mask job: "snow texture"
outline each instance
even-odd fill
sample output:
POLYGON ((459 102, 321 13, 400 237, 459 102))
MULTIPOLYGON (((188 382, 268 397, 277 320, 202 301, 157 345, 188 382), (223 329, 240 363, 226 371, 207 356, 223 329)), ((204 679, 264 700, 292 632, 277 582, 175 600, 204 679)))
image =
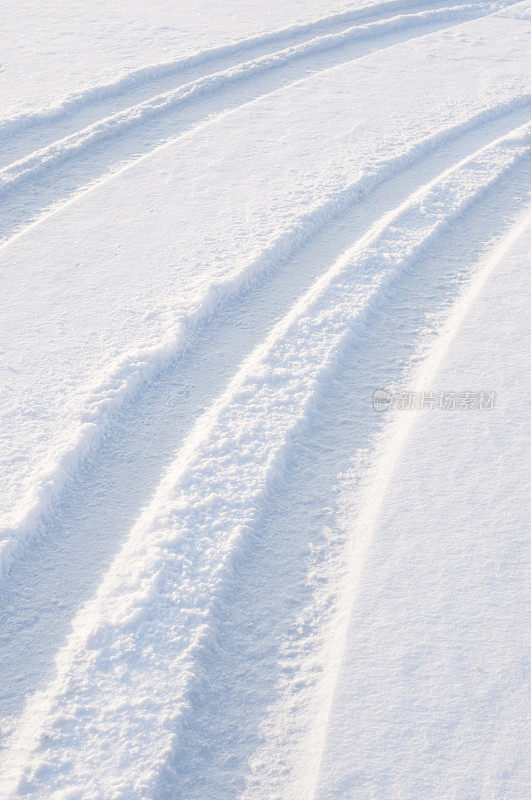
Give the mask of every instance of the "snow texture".
POLYGON ((0 83, 5 98, 0 121, 0 323, 0 797, 48 800, 243 800, 460 799, 525 800, 531 789, 526 763, 526 542, 529 447, 526 344, 529 326, 530 33, 531 1, 313 0, 313 2, 85 3, 63 0, 46 9, 32 0, 6 1, 3 25, 6 36, 0 83), (375 389, 395 400, 385 412, 372 404, 375 389), (433 409, 441 395, 459 400, 433 409))

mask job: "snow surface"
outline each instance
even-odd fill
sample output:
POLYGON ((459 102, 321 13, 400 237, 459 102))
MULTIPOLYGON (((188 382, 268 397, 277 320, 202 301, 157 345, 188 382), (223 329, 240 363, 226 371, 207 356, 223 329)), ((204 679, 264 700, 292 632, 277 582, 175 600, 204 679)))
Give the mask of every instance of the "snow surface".
POLYGON ((529 323, 530 58, 531 2, 423 2, 416 0, 365 2, 94 3, 62 0, 51 7, 5 2, 0 133, 0 321, 0 797, 109 800, 160 799, 527 798, 531 790, 526 762, 525 662, 528 603, 525 568, 529 450, 526 345, 529 323), (374 391, 496 392, 494 408, 376 411, 371 401, 374 391))

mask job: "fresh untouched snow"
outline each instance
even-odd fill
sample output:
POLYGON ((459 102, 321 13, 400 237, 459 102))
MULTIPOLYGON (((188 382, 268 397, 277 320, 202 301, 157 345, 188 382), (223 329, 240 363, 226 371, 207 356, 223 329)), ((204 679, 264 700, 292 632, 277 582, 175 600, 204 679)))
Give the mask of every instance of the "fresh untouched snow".
POLYGON ((301 2, 87 3, 63 0, 47 10, 33 0, 5 3, 0 132, 0 415, 0 797, 48 800, 447 800, 524 800, 531 792, 526 756, 526 539, 529 448, 526 345, 529 329, 530 57, 531 1, 410 0, 301 2), (376 405, 375 390, 391 408, 376 405))

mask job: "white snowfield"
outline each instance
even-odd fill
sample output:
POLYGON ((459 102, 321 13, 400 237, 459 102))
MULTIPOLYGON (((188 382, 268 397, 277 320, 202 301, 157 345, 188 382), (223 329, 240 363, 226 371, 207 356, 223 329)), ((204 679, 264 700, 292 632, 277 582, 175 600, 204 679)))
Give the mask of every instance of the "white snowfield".
POLYGON ((531 131, 531 1, 314 0, 310 3, 244 0, 133 4, 60 0, 49 11, 32 0, 6 2, 7 45, 0 75, 3 102, 0 123, 0 410, 0 798, 63 800, 525 800, 531 795, 526 697, 529 432, 528 376, 531 131), (372 402, 375 390, 393 406, 384 412, 372 402))

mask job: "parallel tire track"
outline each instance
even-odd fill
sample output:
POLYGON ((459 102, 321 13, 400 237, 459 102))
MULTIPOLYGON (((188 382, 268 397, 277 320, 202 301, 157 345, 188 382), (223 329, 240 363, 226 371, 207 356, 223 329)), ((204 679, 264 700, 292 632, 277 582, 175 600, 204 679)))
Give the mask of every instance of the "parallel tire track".
MULTIPOLYGON (((161 93, 155 90, 163 80, 184 74, 195 68, 203 70, 205 65, 210 65, 209 73, 218 72, 222 68, 267 54, 294 44, 302 43, 325 32, 333 32, 349 26, 378 21, 404 13, 448 5, 447 0, 439 0, 429 3, 424 0, 384 0, 375 4, 323 17, 308 23, 297 24, 275 31, 202 51, 190 56, 152 66, 144 67, 127 74, 114 82, 97 86, 63 100, 58 106, 30 113, 24 113, 14 118, 0 122, 0 141, 5 148, 15 144, 13 138, 19 139, 37 128, 40 135, 47 135, 49 130, 66 123, 75 125, 75 116, 97 114, 101 117, 100 108, 104 103, 114 109, 133 104, 127 101, 135 97, 142 99, 161 93)), ((515 0, 499 0, 490 6, 500 8, 514 4, 515 0)))
POLYGON ((126 354, 110 365, 105 380, 86 397, 74 448, 71 438, 57 444, 57 456, 52 464, 48 458, 43 464, 36 465, 31 496, 21 498, 20 508, 0 521, 0 577, 7 573, 24 544, 35 535, 44 517, 50 518, 61 495, 78 466, 98 444, 108 429, 116 412, 181 352, 195 329, 212 315, 223 301, 236 297, 254 279, 276 264, 284 262, 328 224, 360 198, 437 150, 443 145, 457 140, 466 133, 512 112, 525 111, 529 102, 528 96, 521 96, 473 115, 466 121, 423 139, 406 154, 392 157, 337 193, 319 207, 297 221, 295 226, 237 275, 222 282, 211 284, 198 306, 184 320, 180 314, 169 321, 166 335, 160 344, 126 354))
MULTIPOLYGON (((373 387, 411 388, 410 379, 423 364, 428 345, 434 344, 437 354, 455 325, 454 302, 463 310, 462 296, 469 298, 468 278, 490 258, 492 243, 505 236, 525 204, 529 163, 517 166, 447 230, 443 232, 422 259, 383 298, 361 338, 354 333, 328 383, 321 388, 303 428, 290 444, 290 453, 261 512, 257 540, 223 591, 212 647, 201 661, 202 681, 177 750, 163 781, 159 796, 181 800, 201 800, 206 797, 260 800, 267 795, 289 799, 313 797, 337 667, 341 660, 343 627, 356 596, 366 551, 372 551, 371 523, 384 493, 385 472, 393 452, 393 429, 388 416, 373 412, 371 401, 373 387), (231 753, 231 769, 226 769, 226 752, 231 753), (433 308, 437 308, 437 323, 433 325, 433 308), (379 452, 383 462, 375 469, 379 452)), ((425 390, 429 380, 424 371, 417 385, 425 390)))
MULTIPOLYGON (((90 159, 93 146, 112 142, 128 131, 136 131, 162 115, 187 107, 200 99, 206 99, 280 67, 358 42, 375 40, 392 34, 434 25, 444 27, 447 22, 452 24, 476 18, 493 10, 489 4, 464 4, 406 14, 350 27, 335 33, 325 34, 275 52, 267 54, 196 79, 99 120, 84 128, 28 154, 0 170, 0 198, 9 199, 29 181, 31 200, 29 213, 34 217, 38 210, 64 199, 55 188, 48 198, 45 192, 40 200, 35 201, 36 189, 39 195, 39 179, 51 170, 50 179, 54 176, 53 170, 74 159, 80 162, 76 168, 80 175, 67 190, 67 196, 89 180, 82 164, 90 159)), ((28 210, 13 211, 7 208, 4 236, 9 236, 11 224, 20 229, 28 210), (15 222, 9 223, 10 215, 15 213, 15 222)), ((91 177, 92 181, 127 158, 127 151, 113 154, 91 177)), ((135 159, 143 153, 134 146, 135 159)), ((192 122, 194 127, 201 123, 202 116, 192 122)), ((151 140, 147 144, 147 152, 155 146, 151 140)), ((169 127, 168 137, 177 133, 169 127)), ((203 119, 208 117, 210 112, 206 110, 203 119)))
POLYGON ((261 508, 286 460, 297 427, 304 425, 320 386, 332 378, 346 342, 364 335, 379 305, 430 243, 531 150, 531 129, 528 124, 477 152, 414 193, 394 211, 383 216, 317 280, 244 363, 226 390, 196 424, 162 483, 153 502, 136 523, 129 538, 92 602, 76 617, 73 634, 57 659, 58 678, 29 704, 2 763, 7 787, 20 780, 19 764, 24 764, 24 791, 46 793, 49 788, 86 792, 112 785, 115 797, 133 797, 139 786, 150 796, 160 790, 162 774, 171 780, 173 771, 170 765, 193 710, 196 690, 203 678, 201 666, 214 646, 223 594, 233 578, 238 562, 256 546, 254 531, 261 508), (122 757, 129 767, 116 776, 116 761, 122 757))
MULTIPOLYGON (((56 791, 89 793, 96 785, 117 788, 118 796, 129 799, 141 787, 152 796, 165 796, 190 777, 187 798, 196 791, 192 781, 205 779, 200 769, 182 768, 183 755, 196 756, 193 733, 213 676, 220 680, 215 663, 240 565, 258 551, 256 528, 268 500, 275 492, 292 455, 294 441, 313 414, 327 379, 336 377, 338 364, 354 340, 360 353, 379 309, 435 237, 521 160, 531 147, 529 126, 485 148, 412 194, 397 210, 386 214, 324 274, 306 274, 299 298, 264 336, 249 357, 235 361, 228 389, 222 381, 207 412, 192 419, 186 440, 149 508, 135 522, 129 539, 93 599, 76 615, 71 639, 57 651, 57 679, 30 700, 0 762, 6 792, 18 783, 20 792, 45 797, 56 791), (132 764, 116 780, 116 751, 132 764), (141 729, 147 715, 152 728, 141 729), (378 262, 385 251, 385 266, 378 262)), ((522 96, 419 143, 406 157, 394 158, 327 202, 241 275, 222 286, 212 286, 191 320, 198 327, 228 297, 237 300, 250 278, 292 255, 354 202, 434 152, 436 148, 503 115, 524 109, 529 99, 522 96)), ((81 430, 79 452, 66 452, 51 479, 47 473, 37 503, 23 519, 9 520, 9 543, 0 553, 5 569, 11 565, 25 537, 30 538, 44 509, 55 514, 63 488, 62 467, 86 456, 108 425, 112 437, 111 414, 179 353, 185 341, 182 321, 177 321, 160 347, 126 358, 109 378, 106 406, 95 428, 81 430)), ((91 133, 86 129, 47 148, 8 168, 5 195, 91 145, 91 133)), ((163 96, 131 109, 113 116, 109 136, 183 102, 190 95, 175 95, 172 100, 163 96)), ((270 785, 260 780, 260 764, 254 764, 245 796, 261 798, 270 785)), ((248 72, 222 77, 229 82, 273 67, 273 54, 248 72)), ((350 29, 321 37, 329 48, 354 35, 350 29)), ((315 783, 310 758, 303 768, 304 797, 315 783)), ((25 611, 29 618, 38 616, 43 594, 32 598, 25 611)), ((197 95, 217 89, 210 74, 197 95)), ((51 676, 49 661, 39 676, 42 686, 51 676)), ((315 40, 300 45, 312 54, 315 40)), ((362 25, 364 31, 391 21, 362 25)), ((107 138, 103 127, 93 141, 107 138)), ((59 568, 77 568, 66 559, 59 568)), ((97 522, 97 508, 91 508, 92 523, 97 522)), ((166 466, 158 460, 158 478, 166 466)), ((81 498, 86 488, 80 480, 81 498)))
POLYGON ((338 33, 319 36, 304 43, 242 63, 223 71, 205 75, 197 80, 133 106, 101 120, 71 135, 29 155, 0 170, 0 193, 5 194, 15 188, 25 179, 83 149, 86 145, 116 135, 120 130, 136 125, 165 110, 193 100, 207 92, 215 91, 252 74, 267 71, 297 58, 335 48, 345 43, 365 38, 375 38, 385 33, 437 20, 452 21, 475 18, 480 15, 476 11, 485 9, 485 5, 479 5, 477 9, 465 4, 436 10, 396 16, 390 19, 352 27, 338 33))
POLYGON ((151 498, 160 477, 193 426, 202 408, 208 407, 223 390, 245 357, 330 263, 373 222, 405 199, 416 187, 497 136, 503 135, 527 118, 526 109, 510 111, 510 105, 470 119, 468 129, 451 129, 427 140, 405 158, 394 160, 387 173, 368 176, 355 194, 355 187, 308 219, 308 227, 270 254, 271 259, 254 264, 249 286, 244 278, 212 295, 211 317, 189 321, 185 337, 161 343, 160 351, 137 353, 110 379, 104 392, 108 407, 92 411, 98 426, 82 427, 78 449, 71 453, 67 443, 64 456, 51 477, 45 464, 39 504, 19 520, 4 520, 3 537, 9 540, 3 552, 5 566, 13 565, 0 583, 0 608, 10 611, 0 616, 0 672, 3 678, 4 737, 10 729, 28 695, 47 681, 53 667, 53 655, 61 645, 75 611, 88 599, 138 515, 151 498), (186 342, 184 354, 175 357, 186 342))

